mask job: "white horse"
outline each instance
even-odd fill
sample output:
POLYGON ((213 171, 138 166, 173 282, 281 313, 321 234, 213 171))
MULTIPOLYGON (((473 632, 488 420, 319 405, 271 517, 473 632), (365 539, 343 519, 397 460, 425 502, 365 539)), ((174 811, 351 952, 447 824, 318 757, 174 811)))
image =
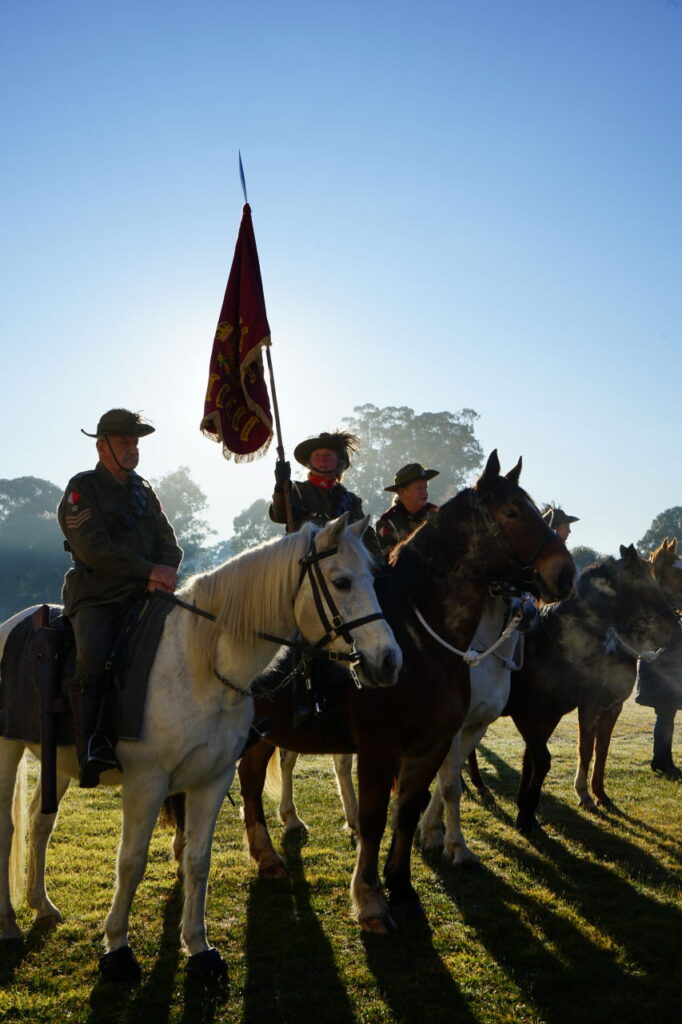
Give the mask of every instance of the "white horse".
MULTIPOLYGON (((449 751, 439 771, 431 800, 420 822, 419 829, 422 847, 431 851, 442 849, 444 857, 455 865, 478 864, 478 859, 465 842, 460 820, 461 782, 461 769, 467 757, 482 739, 490 724, 500 716, 508 700, 510 688, 510 671, 520 666, 523 639, 515 627, 519 617, 510 620, 504 600, 498 597, 488 597, 471 648, 488 654, 470 668, 471 698, 468 712, 461 729, 454 737, 449 751), (445 811, 445 831, 442 825, 445 811)), ((267 779, 267 788, 272 797, 279 800, 278 815, 287 832, 307 833, 307 826, 298 813, 293 796, 293 770, 300 754, 281 750, 278 773, 276 759, 271 762, 267 779)), ((333 760, 337 786, 345 814, 345 828, 353 834, 357 833, 358 807, 352 772, 353 754, 333 754, 333 760)))
MULTIPOLYGON (((166 795, 183 790, 187 795, 187 826, 183 865, 184 895, 181 935, 189 954, 188 972, 205 980, 223 975, 227 967, 218 952, 207 944, 205 921, 205 902, 211 847, 217 814, 230 785, 254 715, 249 685, 272 659, 278 648, 260 633, 289 637, 298 630, 309 643, 323 645, 338 653, 357 652, 361 660, 356 669, 365 685, 381 686, 394 684, 402 663, 401 652, 379 606, 373 587, 372 559, 361 540, 369 518, 348 527, 346 514, 319 530, 308 523, 300 531, 242 553, 215 570, 192 578, 180 592, 181 598, 216 616, 211 622, 178 606, 168 614, 150 675, 141 739, 118 742, 116 752, 122 771, 103 773, 102 783, 122 786, 123 824, 117 867, 117 887, 105 925, 105 952, 99 968, 108 979, 134 980, 140 969, 128 945, 129 912, 135 892, 144 872, 152 830, 166 795)), ((24 821, 11 819, 15 780, 26 746, 38 757, 39 747, 19 739, 0 738, 0 938, 11 941, 22 938, 10 897, 10 854, 13 832, 23 838, 24 821)), ((28 904, 40 919, 61 919, 45 888, 45 854, 56 816, 40 814, 40 795, 37 790, 30 807, 28 904)), ((59 747, 57 759, 57 799, 61 799, 71 779, 79 777, 75 748, 59 747)), ((25 609, 0 626, 0 656, 11 629, 36 609, 25 609)), ((25 807, 25 800, 15 800, 15 818, 25 807)))
POLYGON ((461 771, 466 760, 482 739, 488 728, 501 714, 509 698, 511 678, 511 671, 522 666, 523 636, 515 629, 508 630, 515 620, 506 621, 507 613, 504 600, 491 596, 486 603, 472 646, 478 650, 489 649, 505 632, 509 633, 495 650, 477 664, 470 667, 471 700, 468 712, 461 729, 454 737, 450 749, 439 770, 436 784, 429 803, 420 821, 419 831, 422 848, 429 851, 442 850, 444 858, 456 866, 478 865, 478 859, 468 846, 462 831, 460 812, 462 790, 461 771))

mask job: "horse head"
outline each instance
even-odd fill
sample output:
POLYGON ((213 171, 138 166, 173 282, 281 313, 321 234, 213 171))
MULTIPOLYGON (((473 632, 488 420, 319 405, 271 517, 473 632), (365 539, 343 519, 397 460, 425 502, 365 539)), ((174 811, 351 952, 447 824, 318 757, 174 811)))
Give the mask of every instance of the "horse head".
POLYGON ((577 578, 576 566, 564 543, 546 523, 530 496, 518 485, 523 459, 502 476, 497 451, 493 450, 480 477, 472 491, 474 510, 488 529, 483 531, 484 542, 492 568, 500 574, 500 578, 507 579, 548 603, 564 600, 575 593, 577 578))
POLYGON ((649 560, 655 577, 663 589, 671 603, 676 608, 682 607, 682 564, 679 559, 677 548, 677 537, 670 540, 666 537, 656 550, 649 554, 649 560))
POLYGON ((396 683, 402 663, 402 653, 380 607, 374 588, 373 559, 362 539, 369 523, 369 516, 348 526, 348 512, 319 529, 312 528, 312 546, 301 560, 301 581, 294 604, 294 615, 298 629, 312 646, 326 649, 351 665, 352 670, 363 684, 369 686, 389 686, 396 683))
POLYGON ((581 592, 593 614, 600 622, 600 627, 612 627, 620 638, 633 651, 646 651, 668 646, 679 637, 680 629, 678 620, 665 593, 655 578, 651 563, 639 557, 634 545, 620 546, 620 559, 609 558, 585 570, 581 583, 581 592))

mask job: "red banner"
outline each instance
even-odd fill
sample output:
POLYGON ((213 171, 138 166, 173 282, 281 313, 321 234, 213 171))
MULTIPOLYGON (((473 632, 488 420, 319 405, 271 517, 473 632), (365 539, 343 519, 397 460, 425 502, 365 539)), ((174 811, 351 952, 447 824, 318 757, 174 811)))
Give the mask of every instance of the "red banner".
POLYGON ((222 444, 224 457, 241 461, 249 461, 266 453, 272 437, 272 420, 269 397, 263 373, 262 347, 270 344, 270 334, 250 207, 247 202, 244 207, 232 264, 213 344, 201 431, 208 437, 222 444))

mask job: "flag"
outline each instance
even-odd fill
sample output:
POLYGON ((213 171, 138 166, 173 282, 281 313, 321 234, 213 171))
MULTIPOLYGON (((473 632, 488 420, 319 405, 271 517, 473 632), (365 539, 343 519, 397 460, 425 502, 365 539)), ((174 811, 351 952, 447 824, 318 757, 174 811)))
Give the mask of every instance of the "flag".
POLYGON ((233 259, 213 344, 201 430, 207 437, 222 444, 224 457, 242 461, 250 461, 264 454, 268 448, 273 434, 270 402, 263 371, 262 347, 270 345, 270 334, 250 207, 247 202, 244 207, 233 259))

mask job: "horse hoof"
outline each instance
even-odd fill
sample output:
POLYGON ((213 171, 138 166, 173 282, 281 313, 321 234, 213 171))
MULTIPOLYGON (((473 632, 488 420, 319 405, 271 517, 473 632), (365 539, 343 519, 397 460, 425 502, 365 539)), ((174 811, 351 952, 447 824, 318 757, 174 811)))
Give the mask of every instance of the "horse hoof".
POLYGON ((268 880, 285 880, 290 877, 289 873, 285 865, 280 862, 259 866, 259 877, 268 880))
POLYGON ((140 979, 141 973, 140 967, 129 946, 122 946, 101 956, 99 963, 99 968, 101 976, 104 981, 117 982, 136 982, 140 979))
POLYGON ((516 828, 521 834, 526 835, 530 834, 534 829, 539 827, 537 820, 534 816, 528 816, 520 814, 517 816, 515 824, 516 828))
POLYGON ((226 963, 215 947, 209 949, 193 955, 188 960, 186 969, 188 976, 202 983, 208 983, 217 981, 225 976, 228 969, 226 963))
POLYGON ((367 932, 374 934, 391 934, 397 931, 398 927, 389 913, 381 916, 368 917, 359 921, 362 929, 367 932))

